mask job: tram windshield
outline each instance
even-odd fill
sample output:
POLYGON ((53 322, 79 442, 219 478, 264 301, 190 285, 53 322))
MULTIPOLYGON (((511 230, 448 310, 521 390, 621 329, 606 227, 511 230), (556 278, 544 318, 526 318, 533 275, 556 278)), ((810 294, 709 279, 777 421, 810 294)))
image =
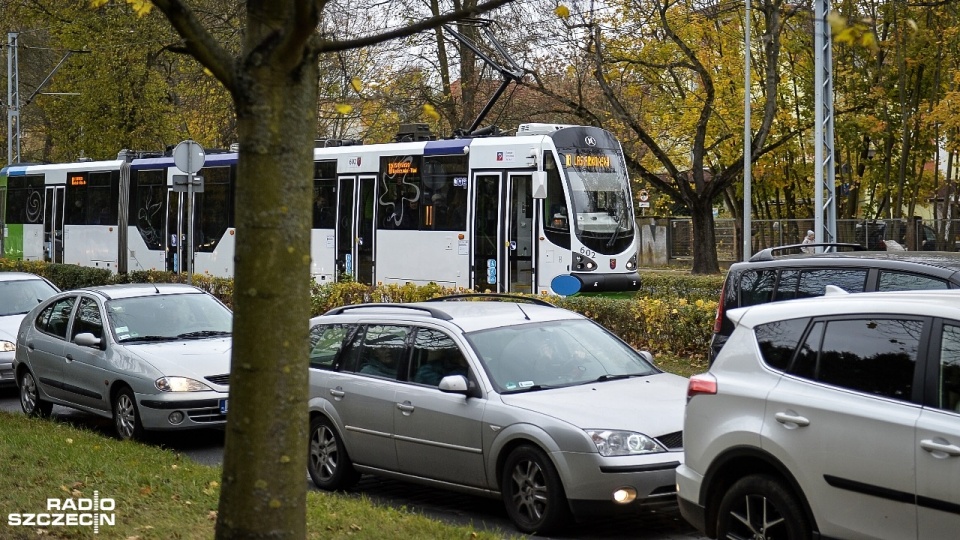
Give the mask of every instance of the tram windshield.
POLYGON ((634 222, 631 203, 629 199, 628 180, 620 155, 614 150, 591 148, 560 149, 560 156, 567 179, 574 226, 577 235, 584 244, 602 253, 616 253, 625 248, 623 240, 632 241, 634 222))

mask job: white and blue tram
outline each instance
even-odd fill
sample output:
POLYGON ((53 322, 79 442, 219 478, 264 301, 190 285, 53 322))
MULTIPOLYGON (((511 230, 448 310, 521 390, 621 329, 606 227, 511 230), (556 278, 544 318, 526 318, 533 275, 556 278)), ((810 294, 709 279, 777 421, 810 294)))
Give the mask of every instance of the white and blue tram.
MULTIPOLYGON (((561 293, 637 290, 639 284, 637 273, 638 242, 630 186, 620 144, 608 131, 591 127, 524 123, 515 135, 371 144, 329 146, 315 149, 314 204, 311 253, 313 278, 322 283, 349 276, 362 283, 430 283, 496 292, 561 293)), ((174 189, 174 175, 182 175, 170 156, 121 154, 117 160, 49 165, 13 165, 0 170, 0 202, 5 194, 3 256, 102 267, 118 272, 154 269, 185 270, 186 193, 174 189)), ((235 239, 234 200, 237 154, 208 152, 200 174, 204 179, 204 190, 194 195, 194 272, 232 276, 235 239)))

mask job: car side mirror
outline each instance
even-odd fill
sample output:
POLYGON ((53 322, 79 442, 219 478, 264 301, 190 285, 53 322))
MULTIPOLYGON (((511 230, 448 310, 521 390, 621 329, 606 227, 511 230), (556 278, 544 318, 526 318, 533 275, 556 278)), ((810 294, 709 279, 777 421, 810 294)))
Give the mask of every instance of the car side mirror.
POLYGON ((80 333, 75 336, 73 342, 78 345, 86 347, 101 349, 102 351, 104 342, 101 338, 96 338, 92 333, 84 332, 85 333, 80 333))
POLYGON ((443 392, 461 394, 467 397, 480 397, 475 383, 471 381, 464 375, 453 374, 443 377, 439 383, 438 388, 443 392))
POLYGON ((653 354, 646 350, 641 350, 637 352, 641 357, 652 365, 656 366, 655 358, 653 354))

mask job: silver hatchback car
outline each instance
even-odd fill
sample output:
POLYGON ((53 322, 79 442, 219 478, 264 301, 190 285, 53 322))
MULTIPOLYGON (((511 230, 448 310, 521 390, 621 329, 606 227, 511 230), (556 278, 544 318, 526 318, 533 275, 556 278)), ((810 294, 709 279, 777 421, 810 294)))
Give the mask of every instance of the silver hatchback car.
POLYGON ((59 289, 43 277, 34 274, 22 272, 0 272, 0 386, 13 385, 15 381, 13 366, 16 338, 20 324, 27 313, 45 299, 57 293, 59 289))
POLYGON ((676 470, 681 514, 709 536, 728 539, 821 538, 908 540, 958 538, 960 526, 960 290, 848 294, 828 285, 826 297, 771 303, 728 311, 735 328, 708 373, 691 376, 685 422, 685 462, 676 470))
POLYGON ((120 439, 138 438, 147 430, 167 430, 222 426, 226 421, 231 350, 232 312, 213 296, 193 286, 174 284, 130 284, 98 287, 63 292, 38 305, 24 319, 19 329, 14 367, 23 411, 28 415, 47 416, 55 403, 113 418, 116 433, 120 439))
POLYGON ((501 499, 517 528, 526 533, 546 533, 562 526, 571 516, 581 518, 636 511, 639 504, 675 501, 674 471, 683 457, 681 428, 687 379, 657 370, 649 353, 637 352, 601 326, 580 315, 539 300, 482 295, 485 301, 453 296, 422 303, 343 306, 311 320, 309 472, 316 486, 328 490, 347 489, 363 472, 501 499))

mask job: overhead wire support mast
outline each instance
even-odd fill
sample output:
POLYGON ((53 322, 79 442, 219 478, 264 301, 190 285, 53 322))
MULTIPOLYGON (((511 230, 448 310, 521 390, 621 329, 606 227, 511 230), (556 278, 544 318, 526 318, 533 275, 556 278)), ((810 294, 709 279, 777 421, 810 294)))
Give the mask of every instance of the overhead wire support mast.
POLYGON ((834 108, 831 29, 825 19, 831 8, 830 0, 816 0, 815 5, 815 142, 815 160, 817 164, 815 172, 815 243, 835 243, 837 238, 836 221, 834 130, 834 108))
POLYGON ((474 42, 461 34, 448 25, 442 26, 445 30, 501 74, 504 80, 476 118, 473 123, 466 131, 468 135, 474 132, 489 113, 495 103, 512 82, 520 83, 526 73, 525 69, 518 65, 496 38, 489 28, 493 24, 491 20, 473 18, 462 20, 460 24, 468 24, 482 28, 488 39, 503 59, 507 66, 502 65, 480 50, 474 42))

